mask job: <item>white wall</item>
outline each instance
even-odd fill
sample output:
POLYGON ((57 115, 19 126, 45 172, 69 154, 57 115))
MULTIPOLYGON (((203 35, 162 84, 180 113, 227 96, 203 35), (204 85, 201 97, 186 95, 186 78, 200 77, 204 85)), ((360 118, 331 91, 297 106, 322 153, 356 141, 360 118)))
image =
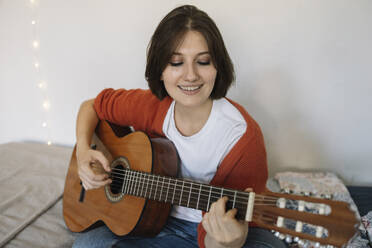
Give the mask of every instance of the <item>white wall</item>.
POLYGON ((222 33, 231 56, 236 66, 237 82, 228 96, 241 103, 261 125, 265 137, 271 174, 288 169, 332 171, 336 173, 349 184, 360 185, 372 185, 371 161, 372 89, 371 61, 372 55, 372 0, 295 0, 173 1, 169 0, 155 1, 81 0, 77 1, 37 0, 34 8, 28 0, 0 0, 0 143, 25 140, 35 140, 44 142, 50 137, 54 143, 72 145, 75 141, 74 132, 76 115, 80 103, 85 99, 94 97, 103 87, 147 88, 144 75, 146 48, 153 31, 161 19, 168 11, 181 4, 192 3, 204 10, 215 20, 222 33), (46 113, 41 104, 46 97, 50 98, 51 109, 46 113), (40 48, 35 52, 32 47, 32 38, 39 36, 40 48), (40 90, 37 86, 39 79, 47 80, 48 86, 46 90, 40 90), (33 66, 34 58, 40 58, 40 71, 36 72, 33 66), (35 32, 30 23, 35 15, 39 22, 35 32), (43 129, 41 122, 48 120, 49 127, 43 129))

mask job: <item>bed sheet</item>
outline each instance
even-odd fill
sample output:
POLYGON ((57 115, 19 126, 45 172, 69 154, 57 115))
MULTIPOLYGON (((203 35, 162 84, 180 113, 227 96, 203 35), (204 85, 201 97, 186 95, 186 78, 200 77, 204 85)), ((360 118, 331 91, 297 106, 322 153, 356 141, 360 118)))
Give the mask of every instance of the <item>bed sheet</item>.
POLYGON ((63 193, 64 183, 69 161, 72 151, 72 147, 67 147, 34 143, 29 143, 15 142, 15 143, 0 144, 0 165, 1 169, 0 178, 0 247, 58 247, 53 245, 60 236, 56 235, 52 236, 50 231, 54 230, 56 225, 65 230, 60 203, 54 206, 60 200, 63 193), (44 215, 45 211, 49 214, 44 215))

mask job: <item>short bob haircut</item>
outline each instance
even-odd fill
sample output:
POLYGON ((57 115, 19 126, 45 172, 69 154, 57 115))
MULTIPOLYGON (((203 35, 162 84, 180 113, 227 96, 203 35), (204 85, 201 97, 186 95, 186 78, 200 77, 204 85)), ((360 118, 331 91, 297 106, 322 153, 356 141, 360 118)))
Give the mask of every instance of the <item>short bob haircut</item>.
POLYGON ((226 96, 228 90, 235 79, 235 75, 233 65, 225 46, 221 35, 215 23, 206 13, 191 5, 185 5, 176 8, 166 15, 159 24, 154 33, 147 48, 147 62, 145 76, 152 93, 161 100, 168 95, 161 77, 164 70, 169 63, 172 56, 175 51, 187 32, 191 30, 200 32, 204 37, 207 43, 212 62, 217 71, 216 79, 214 87, 211 93, 211 99, 218 99, 226 96))

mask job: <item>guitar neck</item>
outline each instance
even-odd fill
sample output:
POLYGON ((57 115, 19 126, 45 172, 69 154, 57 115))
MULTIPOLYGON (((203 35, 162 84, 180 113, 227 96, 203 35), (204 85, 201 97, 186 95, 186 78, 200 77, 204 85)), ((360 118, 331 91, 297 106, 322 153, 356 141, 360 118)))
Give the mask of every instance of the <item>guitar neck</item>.
POLYGON ((249 192, 246 192, 218 187, 186 180, 162 176, 150 174, 149 173, 125 169, 123 170, 113 171, 111 175, 113 179, 113 185, 118 193, 122 193, 168 203, 189 208, 205 211, 209 211, 211 204, 226 195, 229 199, 226 205, 227 209, 237 208, 238 212, 236 218, 243 220, 246 218, 247 209, 249 198, 249 192))

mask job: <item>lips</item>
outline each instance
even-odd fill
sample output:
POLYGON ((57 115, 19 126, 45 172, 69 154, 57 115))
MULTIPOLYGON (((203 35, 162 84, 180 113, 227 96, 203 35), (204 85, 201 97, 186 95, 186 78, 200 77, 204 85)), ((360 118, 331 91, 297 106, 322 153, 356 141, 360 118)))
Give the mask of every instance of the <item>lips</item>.
POLYGON ((178 89, 179 88, 184 91, 190 92, 194 92, 198 90, 202 87, 202 85, 194 86, 184 86, 178 85, 178 89))

